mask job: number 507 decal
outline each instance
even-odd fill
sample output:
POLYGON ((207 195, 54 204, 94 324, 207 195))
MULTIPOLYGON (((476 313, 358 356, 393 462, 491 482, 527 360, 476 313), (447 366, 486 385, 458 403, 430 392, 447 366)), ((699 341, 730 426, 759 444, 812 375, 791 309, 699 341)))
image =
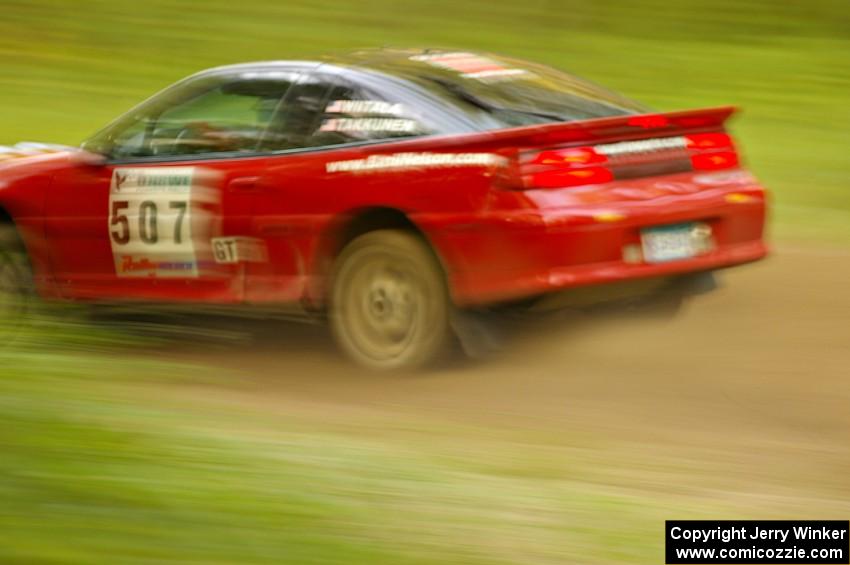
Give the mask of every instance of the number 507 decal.
POLYGON ((200 204, 214 203, 214 192, 201 184, 196 167, 164 167, 160 168, 118 168, 113 173, 110 190, 108 226, 116 272, 119 277, 196 277, 199 273, 199 256, 204 257, 210 253, 208 243, 215 214, 200 204))
MULTIPOLYGON (((145 200, 140 203, 138 213, 138 234, 141 241, 146 244, 159 244, 159 206, 163 204, 154 200, 145 200)), ((110 223, 113 228, 111 234, 113 242, 118 245, 128 245, 131 240, 130 220, 128 214, 130 202, 126 200, 112 200, 111 207, 110 223)), ((189 203, 184 200, 172 200, 167 202, 168 209, 178 211, 174 225, 173 242, 178 245, 184 241, 184 220, 189 203)))

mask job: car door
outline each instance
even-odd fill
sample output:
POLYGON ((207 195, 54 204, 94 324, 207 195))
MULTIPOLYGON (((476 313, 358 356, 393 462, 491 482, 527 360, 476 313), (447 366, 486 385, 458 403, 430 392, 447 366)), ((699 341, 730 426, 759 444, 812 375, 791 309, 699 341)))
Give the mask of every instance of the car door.
POLYGON ((53 180, 45 204, 45 231, 49 242, 51 273, 62 295, 70 298, 192 300, 227 302, 243 300, 245 261, 263 261, 263 249, 253 246, 252 215, 256 190, 261 186, 268 159, 261 146, 270 123, 290 85, 298 78, 296 70, 246 70, 214 73, 179 83, 122 117, 85 146, 107 155, 105 164, 83 164, 53 180))
POLYGON ((268 272, 260 274, 255 264, 251 266, 256 275, 249 278, 247 292, 252 300, 263 301, 274 297, 277 301, 309 300, 316 277, 325 267, 313 262, 323 254, 319 247, 328 242, 322 238, 334 229, 331 223, 358 209, 387 203, 384 192, 369 190, 369 176, 354 184, 348 175, 329 174, 328 162, 365 158, 369 149, 381 143, 436 132, 437 128, 411 99, 386 94, 374 86, 360 83, 343 76, 345 70, 321 67, 304 73, 288 93, 265 139, 266 146, 276 157, 268 163, 267 175, 270 181, 262 185, 256 193, 254 223, 256 235, 263 243, 270 259, 268 272))

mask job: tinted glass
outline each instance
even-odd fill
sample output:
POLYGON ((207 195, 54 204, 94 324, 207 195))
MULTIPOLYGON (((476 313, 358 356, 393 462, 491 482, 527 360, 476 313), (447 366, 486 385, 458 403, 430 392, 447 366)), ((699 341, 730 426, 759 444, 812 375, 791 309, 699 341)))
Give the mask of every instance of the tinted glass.
POLYGON ((267 137, 264 147, 273 150, 308 147, 319 147, 358 142, 389 139, 427 134, 431 131, 417 116, 411 105, 400 100, 387 93, 380 94, 375 90, 340 77, 321 74, 315 74, 306 77, 290 91, 272 130, 267 137))
POLYGON ((513 126, 556 121, 570 121, 644 112, 643 106, 596 85, 546 66, 490 55, 480 55, 466 52, 401 50, 384 50, 353 54, 348 63, 373 69, 408 80, 457 108, 478 122, 482 128, 513 126))

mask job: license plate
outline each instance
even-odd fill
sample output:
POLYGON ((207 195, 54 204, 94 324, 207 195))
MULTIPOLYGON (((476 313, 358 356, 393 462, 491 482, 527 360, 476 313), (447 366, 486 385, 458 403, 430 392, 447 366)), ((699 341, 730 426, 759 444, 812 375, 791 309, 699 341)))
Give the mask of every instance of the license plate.
POLYGON ((697 255, 696 242, 694 236, 694 223, 689 223, 672 225, 649 228, 641 230, 641 238, 644 260, 649 263, 657 263, 689 258, 697 255))

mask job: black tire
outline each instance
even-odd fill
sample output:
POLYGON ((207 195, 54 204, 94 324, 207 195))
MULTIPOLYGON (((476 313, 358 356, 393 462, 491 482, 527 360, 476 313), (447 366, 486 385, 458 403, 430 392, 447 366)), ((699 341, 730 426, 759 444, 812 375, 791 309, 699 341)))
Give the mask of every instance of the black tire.
POLYGON ((0 346, 7 344, 14 339, 26 318, 32 296, 32 280, 29 263, 25 251, 13 225, 0 225, 0 346))
POLYGON ((417 369, 431 364, 443 356, 451 341, 450 319, 452 307, 442 268, 428 245, 414 234, 396 230, 377 230, 357 237, 344 248, 334 265, 329 296, 329 310, 331 330, 340 349, 350 358, 361 366, 377 370, 417 369))

